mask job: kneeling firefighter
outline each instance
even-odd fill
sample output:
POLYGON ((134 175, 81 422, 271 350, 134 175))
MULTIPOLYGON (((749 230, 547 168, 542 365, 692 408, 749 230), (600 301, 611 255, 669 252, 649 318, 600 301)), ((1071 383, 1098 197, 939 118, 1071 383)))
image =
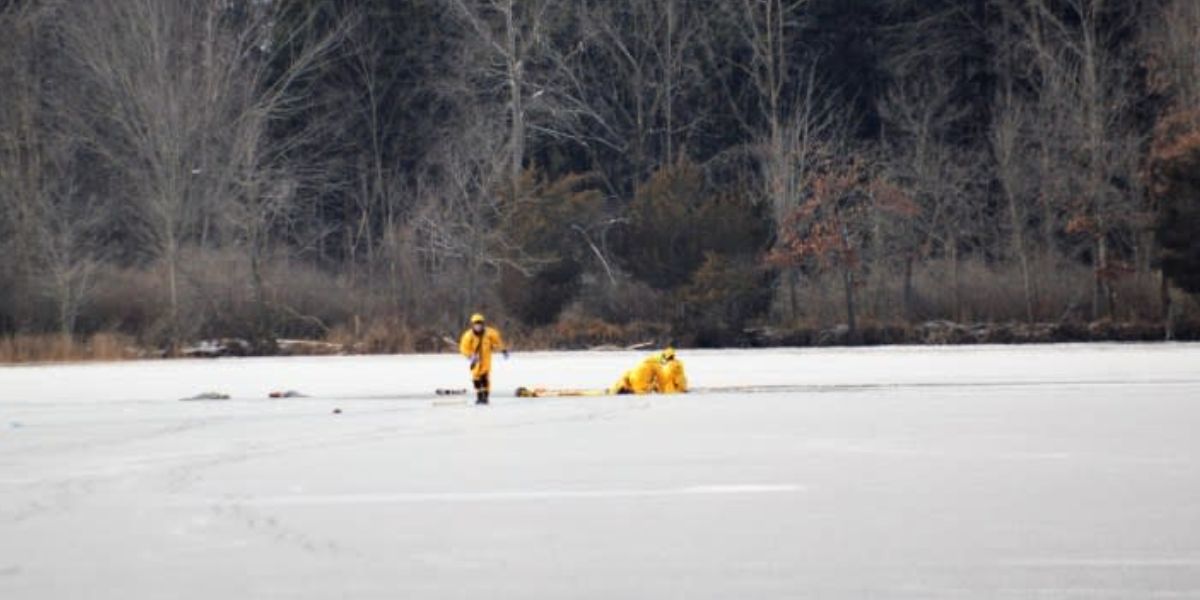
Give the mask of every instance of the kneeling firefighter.
POLYGON ((656 392, 658 388, 659 364, 661 360, 661 355, 656 353, 639 362, 637 366, 623 374, 619 380, 608 390, 613 394, 644 394, 656 392))
POLYGON ((485 405, 489 403, 490 385, 490 372, 493 352, 500 351, 507 360, 509 353, 499 331, 486 325, 485 319, 482 314, 473 314, 470 320, 470 327, 463 333, 460 343, 460 352, 469 359, 473 384, 477 395, 476 404, 485 405))
POLYGON ((688 389, 687 379, 682 362, 676 358, 674 347, 668 347, 661 353, 657 377, 658 391, 665 394, 686 393, 688 389))

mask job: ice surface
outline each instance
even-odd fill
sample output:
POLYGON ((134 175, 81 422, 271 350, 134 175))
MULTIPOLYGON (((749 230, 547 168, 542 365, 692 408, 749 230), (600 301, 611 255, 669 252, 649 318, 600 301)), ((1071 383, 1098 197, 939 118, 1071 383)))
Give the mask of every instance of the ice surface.
POLYGON ((452 355, 333 358, 238 359, 0 368, 0 598, 195 598, 1077 598, 1200 598, 1200 345, 1106 345, 681 352, 693 386, 798 386, 773 393, 712 393, 679 397, 511 398, 516 386, 604 388, 641 353, 520 353, 496 364, 494 406, 444 405, 435 388, 468 388, 465 361, 452 355), (178 401, 208 391, 230 394, 228 401, 178 401), (312 398, 267 400, 273 390, 303 392, 312 398))

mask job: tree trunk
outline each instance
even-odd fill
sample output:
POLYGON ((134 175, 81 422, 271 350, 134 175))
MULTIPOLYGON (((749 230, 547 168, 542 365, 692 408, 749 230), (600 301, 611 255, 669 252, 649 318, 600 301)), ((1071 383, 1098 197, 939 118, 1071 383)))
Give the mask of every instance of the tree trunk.
POLYGON ((167 273, 167 282, 169 295, 168 336, 168 344, 167 353, 170 357, 175 355, 180 342, 178 286, 177 282, 178 248, 173 235, 169 235, 167 251, 165 257, 167 273))
POLYGON ((849 339, 854 339, 857 333, 856 312, 856 306, 854 292, 854 288, 855 284, 853 270, 846 266, 843 270, 843 278, 847 318, 847 323, 849 331, 849 339))
POLYGON ((963 321, 963 317, 961 291, 961 277, 960 260, 957 239, 951 236, 951 242, 950 253, 952 265, 952 283, 953 313, 954 321, 960 323, 963 321))
POLYGON ((1169 281, 1164 272, 1160 271, 1160 294, 1161 310, 1165 333, 1165 338, 1169 341, 1174 339, 1174 306, 1171 299, 1169 281))
POLYGON ((265 285, 261 267, 260 252, 258 248, 251 248, 250 261, 253 291, 257 314, 254 325, 252 345, 256 352, 262 354, 274 353, 276 349, 276 343, 274 327, 272 323, 265 293, 265 285))
POLYGON ((1163 330, 1165 334, 1167 342, 1175 339, 1175 323, 1174 314, 1170 314, 1173 307, 1171 305, 1171 284, 1164 271, 1159 271, 1158 298, 1160 310, 1163 318, 1163 330))
POLYGON ((913 267, 914 259, 911 255, 905 258, 904 268, 903 291, 903 304, 906 321, 912 322, 915 318, 913 279, 913 267))
POLYGON ((74 317, 72 307, 72 301, 70 283, 60 284, 59 293, 59 313, 60 329, 62 336, 66 339, 71 339, 73 335, 74 317))
POLYGON ((797 275, 795 268, 790 268, 786 270, 786 285, 788 289, 789 310, 790 322, 794 326, 798 319, 797 275))
POLYGON ((523 163, 525 135, 525 122, 522 93, 522 69, 521 58, 517 53, 516 26, 514 19, 514 8, 512 0, 509 0, 506 13, 507 74, 510 99, 511 120, 510 129, 510 185, 514 200, 516 196, 516 189, 523 163))
POLYGON ((665 123, 665 152, 666 164, 674 164, 673 134, 674 130, 673 116, 674 58, 675 0, 666 0, 666 56, 667 64, 663 70, 665 87, 664 109, 665 123))
POLYGON ((1107 316, 1111 319, 1117 318, 1116 294, 1116 290, 1113 284, 1113 272, 1109 260, 1108 244, 1106 239, 1101 239, 1101 248, 1104 268, 1102 284, 1105 295, 1105 308, 1107 316))
POLYGON ((1096 239, 1095 249, 1092 312, 1093 320, 1113 317, 1112 296, 1111 287, 1106 280, 1109 275, 1107 239, 1101 235, 1096 239))
POLYGON ((1031 279, 1028 252, 1024 240, 1024 224, 1015 198, 1009 196, 1009 210, 1013 241, 1013 246, 1020 264, 1022 279, 1026 321, 1032 324, 1034 320, 1031 279))

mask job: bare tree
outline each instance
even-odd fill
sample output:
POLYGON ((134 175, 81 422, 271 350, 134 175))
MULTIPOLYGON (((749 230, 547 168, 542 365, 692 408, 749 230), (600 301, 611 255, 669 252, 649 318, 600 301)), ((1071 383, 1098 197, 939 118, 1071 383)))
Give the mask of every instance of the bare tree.
POLYGON ((632 166, 634 181, 641 181, 660 165, 673 163, 707 113, 702 103, 693 102, 706 77, 697 58, 705 30, 702 21, 706 17, 693 5, 675 0, 648 2, 637 0, 620 0, 592 5, 583 15, 587 34, 581 43, 587 45, 578 71, 584 73, 587 99, 597 116, 598 129, 606 134, 604 143, 615 146, 632 166))
POLYGON ((181 0, 88 0, 63 13, 63 27, 68 51, 89 96, 76 107, 76 127, 85 134, 89 145, 127 182, 129 211, 134 218, 130 232, 162 266, 168 291, 170 340, 173 345, 180 339, 180 271, 183 246, 200 235, 208 214, 234 214, 235 232, 247 242, 256 280, 255 288, 261 291, 257 259, 281 195, 265 184, 280 173, 278 159, 293 149, 296 140, 285 140, 269 147, 269 125, 303 103, 292 87, 333 45, 342 31, 302 47, 278 74, 268 52, 291 33, 272 31, 271 6, 252 3, 194 3, 181 0))
POLYGON ((59 105, 54 97, 68 88, 52 86, 52 61, 40 59, 41 42, 52 35, 52 12, 38 3, 17 3, 0 12, 0 37, 10 58, 0 68, 0 78, 9 100, 0 118, 0 206, 12 229, 14 247, 5 255, 15 258, 31 287, 27 291, 53 302, 59 332, 68 337, 74 334, 77 318, 91 296, 100 262, 99 227, 108 216, 94 195, 80 192, 76 142, 68 130, 57 126, 59 105))
MULTIPOLYGON (((214 183, 225 197, 223 208, 231 230, 243 245, 250 264, 251 282, 258 314, 254 335, 254 343, 273 348, 275 332, 263 263, 274 247, 273 237, 279 228, 290 224, 296 217, 299 188, 325 186, 332 178, 320 164, 313 165, 294 158, 301 148, 312 147, 338 119, 310 119, 282 134, 272 132, 272 123, 294 118, 310 101, 302 87, 296 85, 320 66, 354 30, 358 17, 353 12, 317 38, 296 41, 281 69, 269 60, 270 55, 254 57, 252 48, 230 53, 224 57, 224 68, 231 72, 229 78, 235 85, 223 92, 229 96, 229 112, 237 118, 225 132, 220 148, 226 152, 214 183)), ((271 21, 269 12, 248 24, 246 32, 262 32, 271 21)))
POLYGON ((463 317, 482 300, 485 279, 506 264, 528 274, 519 250, 505 238, 503 224, 519 200, 519 196, 510 195, 510 190, 521 191, 521 183, 510 186, 507 156, 502 149, 507 141, 500 128, 490 124, 482 114, 477 114, 475 122, 459 130, 458 136, 448 138, 429 160, 418 187, 418 207, 414 215, 414 225, 422 240, 420 247, 436 277, 449 265, 460 266, 466 281, 456 319, 463 317))
POLYGON ((597 144, 613 149, 621 145, 609 120, 597 104, 581 73, 596 32, 580 24, 587 7, 541 0, 442 0, 451 7, 466 28, 459 95, 465 97, 466 111, 486 110, 494 114, 494 119, 506 123, 507 184, 514 195, 526 164, 528 145, 534 140, 572 143, 588 148, 597 144))
POLYGON ((723 5, 725 18, 731 20, 738 33, 738 42, 749 51, 749 59, 739 66, 752 83, 753 93, 749 106, 744 106, 730 98, 732 109, 747 128, 752 129, 755 114, 765 117, 771 154, 783 154, 784 130, 788 119, 795 113, 793 102, 795 98, 806 96, 805 81, 796 79, 797 65, 793 65, 793 48, 808 0, 730 0, 723 5))
POLYGON ((911 319, 913 313, 912 262, 936 243, 950 263, 955 319, 962 319, 960 267, 962 245, 971 230, 977 207, 972 205, 973 199, 966 189, 974 173, 968 171, 963 149, 953 145, 950 140, 951 131, 967 116, 967 109, 956 101, 954 83, 941 71, 930 69, 900 75, 879 106, 879 110, 886 123, 885 153, 890 164, 890 179, 905 188, 919 209, 914 219, 908 221, 907 243, 900 254, 904 261, 904 306, 911 319))
POLYGON ((1110 282, 1116 270, 1111 253, 1111 241, 1134 226, 1141 208, 1137 167, 1127 160, 1130 151, 1142 144, 1129 116, 1135 102, 1131 58, 1122 54, 1119 38, 1132 28, 1136 10, 1104 0, 996 0, 1005 18, 1018 33, 1024 59, 1035 68, 1033 72, 1042 83, 1039 103, 1056 127, 1052 130, 1044 129, 1047 163, 1056 155, 1073 159, 1060 164, 1056 174, 1044 168, 1043 175, 1067 180, 1045 185, 1061 194, 1056 200, 1066 214, 1066 232, 1086 237, 1094 271, 1091 308, 1093 318, 1112 315, 1115 298, 1110 282))
POLYGON ((1076 165, 1071 161, 1076 107, 1073 90, 1076 86, 1072 70, 1056 67, 1056 61, 1046 59, 1054 53, 1048 48, 1038 20, 1029 20, 1014 3, 998 11, 998 23, 991 32, 995 53, 992 58, 996 82, 992 103, 987 141, 1007 219, 1009 249, 1021 271, 1025 318, 1030 321, 1035 317, 1039 287, 1053 282, 1043 281, 1037 274, 1050 270, 1056 271, 1074 262, 1077 258, 1062 253, 1060 239, 1072 215, 1068 200, 1078 187, 1075 182, 1076 165))
POLYGON ((174 1, 128 0, 88 0, 64 15, 68 50, 79 66, 81 77, 89 83, 89 101, 80 107, 78 128, 87 132, 92 148, 126 178, 130 191, 131 214, 137 219, 131 231, 162 264, 168 292, 171 342, 179 340, 179 272, 182 246, 195 225, 204 193, 200 188, 208 179, 195 176, 218 169, 209 162, 221 159, 221 151, 205 154, 207 136, 229 125, 230 118, 218 96, 226 74, 211 63, 217 46, 215 5, 202 9, 174 1))
POLYGON ((37 220, 38 256, 33 265, 39 270, 43 294, 56 305, 56 314, 61 333, 68 337, 74 335, 78 318, 89 301, 98 282, 97 276, 102 263, 103 250, 99 230, 106 217, 103 205, 93 196, 83 196, 75 187, 64 187, 55 202, 39 207, 43 212, 37 220))
POLYGON ((28 262, 33 240, 27 222, 34 220, 34 210, 43 191, 41 184, 45 165, 40 123, 42 117, 41 78, 35 59, 35 41, 42 22, 29 4, 12 3, 0 8, 0 50, 7 59, 0 63, 0 83, 5 91, 6 110, 0 112, 0 213, 7 230, 5 238, 13 247, 3 255, 15 265, 28 262))
POLYGON ((604 35, 602 31, 577 24, 573 17, 585 14, 587 7, 564 8, 546 0, 445 0, 467 32, 462 47, 461 69, 446 76, 443 85, 452 86, 457 127, 445 131, 442 140, 425 159, 417 186, 418 207, 409 221, 420 238, 419 247, 439 265, 450 263, 462 269, 467 291, 462 311, 482 300, 484 287, 504 267, 529 276, 538 261, 509 239, 506 224, 526 200, 532 181, 526 166, 528 145, 533 139, 575 144, 587 148, 599 144, 615 149, 618 135, 602 104, 590 96, 587 79, 582 76, 584 56, 604 35))
POLYGON ((400 191, 406 183, 397 160, 394 140, 400 131, 408 133, 398 121, 404 109, 404 103, 394 107, 398 100, 428 92, 422 89, 404 89, 389 65, 389 35, 381 25, 364 22, 345 41, 345 66, 341 69, 351 85, 337 92, 343 104, 351 108, 343 121, 347 130, 362 133, 365 137, 357 141, 361 148, 353 158, 354 180, 350 191, 356 214, 347 216, 345 243, 351 275, 357 276, 360 247, 364 250, 367 265, 375 265, 377 246, 382 237, 395 232, 402 212, 408 208, 400 191))
MULTIPOLYGON (((817 165, 843 144, 851 117, 837 100, 837 91, 818 78, 815 54, 807 58, 796 54, 801 41, 799 36, 810 2, 806 0, 729 0, 721 4, 720 19, 733 24, 735 46, 746 50, 748 57, 743 63, 733 59, 732 71, 749 80, 750 95, 745 98, 726 93, 730 112, 752 140, 752 154, 759 167, 762 197, 769 203, 777 239, 782 239, 788 228, 787 219, 802 203, 817 172, 817 165)), ((784 263, 783 286, 789 318, 795 320, 799 313, 797 295, 798 271, 784 263)))
MULTIPOLYGON (((768 144, 759 144, 766 198, 770 199, 774 224, 781 228, 789 213, 796 208, 816 175, 818 166, 831 152, 836 152, 845 137, 849 116, 837 108, 833 94, 818 83, 814 69, 810 69, 800 87, 793 110, 777 131, 773 125, 768 144)), ((795 269, 785 269, 784 278, 790 317, 794 322, 799 312, 797 296, 798 275, 795 269)))
POLYGON ((527 101, 539 91, 529 80, 529 67, 547 42, 545 30, 550 2, 543 0, 520 2, 516 0, 448 0, 481 42, 484 57, 491 55, 491 60, 481 57, 481 62, 492 64, 485 76, 498 81, 506 92, 507 104, 505 108, 508 122, 508 145, 506 151, 508 162, 508 183, 514 190, 524 165, 528 124, 527 101))
POLYGON ((729 0, 721 5, 723 19, 735 24, 735 47, 746 49, 749 55, 744 64, 731 57, 725 59, 734 62, 734 70, 747 77, 751 85, 749 99, 727 93, 726 100, 732 114, 759 147, 756 156, 762 166, 765 193, 777 222, 798 205, 796 166, 809 158, 795 153, 823 142, 819 134, 832 127, 835 117, 829 97, 819 90, 812 65, 794 65, 793 50, 808 0, 729 0))
POLYGON ((997 178, 1006 204, 1012 252, 1018 262, 1022 279, 1025 319, 1032 323, 1035 318, 1031 262, 1026 240, 1026 232, 1028 221, 1028 199, 1032 190, 1029 174, 1030 166, 1027 158, 1029 147, 1027 141, 1029 120, 1024 106, 1009 87, 997 93, 990 139, 992 156, 995 163, 997 178))
POLYGON ((1154 90, 1168 95, 1173 108, 1177 110, 1200 106, 1200 23, 1200 3, 1189 0, 1166 0, 1160 10, 1150 11, 1142 28, 1142 43, 1148 52, 1151 69, 1151 83, 1154 90))

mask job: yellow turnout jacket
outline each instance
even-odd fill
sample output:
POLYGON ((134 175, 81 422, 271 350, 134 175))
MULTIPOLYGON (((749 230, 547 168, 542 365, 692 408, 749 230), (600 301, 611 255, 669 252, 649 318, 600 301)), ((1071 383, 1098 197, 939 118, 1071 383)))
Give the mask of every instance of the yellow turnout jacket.
POLYGON ((673 359, 660 365, 658 376, 658 386, 659 392, 666 394, 679 393, 684 393, 688 391, 688 386, 683 363, 677 359, 673 359))
POLYGON ((645 359, 632 369, 626 372, 614 385, 611 391, 617 393, 624 391, 639 394, 651 393, 657 391, 658 365, 660 357, 656 354, 645 359))
POLYGON ((477 334, 472 328, 468 328, 462 335, 460 343, 460 351, 463 356, 470 358, 475 357, 472 373, 473 379, 479 379, 490 372, 493 352, 503 351, 506 347, 499 331, 491 327, 486 327, 481 334, 477 334))

